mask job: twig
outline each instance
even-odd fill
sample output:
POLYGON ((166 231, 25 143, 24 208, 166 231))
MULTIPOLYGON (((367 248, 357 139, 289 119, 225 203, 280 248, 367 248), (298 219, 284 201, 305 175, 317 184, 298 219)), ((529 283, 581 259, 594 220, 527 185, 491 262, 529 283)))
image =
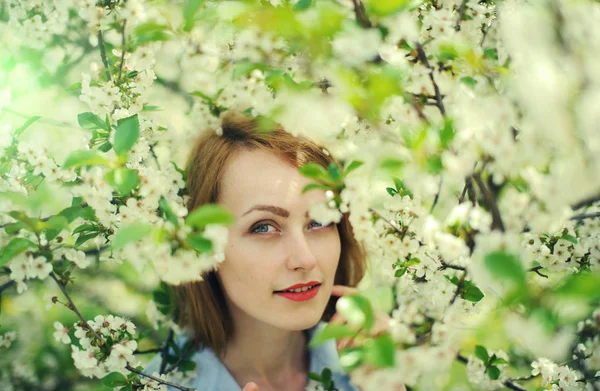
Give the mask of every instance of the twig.
POLYGON ((588 206, 596 202, 600 202, 600 193, 596 195, 592 196, 585 199, 571 206, 572 209, 575 210, 579 209, 585 206, 588 206))
POLYGON ((174 332, 172 328, 170 328, 167 340, 161 350, 161 362, 159 372, 161 374, 165 373, 165 371, 167 363, 167 358, 169 346, 172 341, 174 336, 174 332))
POLYGON ((64 284, 60 281, 59 281, 54 272, 50 272, 50 277, 56 282, 69 303, 68 308, 75 312, 79 318, 85 326, 94 336, 99 342, 103 342, 103 338, 89 325, 85 319, 81 314, 78 309, 75 305, 65 288, 64 284))
POLYGON ((541 266, 537 266, 527 270, 530 272, 534 272, 539 275, 545 278, 548 278, 548 275, 546 275, 540 272, 539 270, 544 268, 541 266))
POLYGON ((482 193, 488 207, 492 215, 492 229, 498 229, 503 232, 505 232, 505 229, 500 213, 495 197, 490 191, 484 183, 479 173, 474 173, 473 178, 476 182, 482 193))
POLYGON ((454 303, 460 294, 462 289, 463 289, 467 273, 467 272, 465 269, 464 272, 460 279, 457 285, 457 287, 452 298, 450 302, 450 305, 454 304, 454 303))
POLYGON ((122 72, 124 66, 125 46, 125 31, 126 27, 127 19, 124 19, 123 22, 122 30, 121 35, 122 33, 121 40, 121 55, 119 68, 119 72, 117 82, 117 84, 120 84, 121 80, 122 72))
POLYGON ((366 14, 366 12, 364 6, 360 0, 353 0, 354 7, 354 11, 356 16, 356 18, 360 25, 364 28, 368 28, 372 27, 372 25, 366 14))
POLYGON ((437 204, 439 200, 439 197, 441 192, 443 181, 443 176, 440 175, 439 183, 438 186, 438 190, 434 198, 434 200, 429 212, 431 215, 433 212, 433 211, 437 204))
POLYGON ((138 354, 142 355, 145 354, 156 353, 161 352, 163 348, 161 347, 159 348, 144 350, 137 350, 132 353, 134 354, 138 354))
POLYGON ((107 79, 107 81, 112 81, 112 78, 109 69, 109 64, 107 56, 105 44, 101 30, 99 30, 97 34, 100 50, 101 58, 105 68, 105 72, 107 79))
POLYGON ((0 285, 0 294, 5 290, 12 286, 12 285, 16 283, 14 280, 10 280, 2 285, 0 285))
POLYGON ((429 77, 433 85, 435 93, 436 106, 444 117, 446 113, 441 94, 439 87, 436 82, 434 76, 434 70, 431 66, 423 49, 420 43, 417 43, 418 60, 422 62, 427 69, 428 67, 429 73, 429 77))
POLYGON ((466 271, 466 268, 462 266, 455 265, 449 264, 442 260, 439 260, 441 263, 442 264, 438 270, 452 269, 455 270, 466 271))
POLYGON ((184 387, 156 377, 143 372, 137 369, 132 367, 131 365, 127 364, 125 368, 131 372, 135 373, 142 376, 149 378, 155 381, 168 386, 176 388, 183 391, 197 391, 196 389, 192 388, 184 387))
POLYGON ((577 215, 570 217, 571 220, 581 220, 591 218, 595 218, 600 217, 600 212, 596 212, 596 213, 587 214, 583 214, 577 215))
POLYGON ((465 11, 468 0, 462 0, 459 10, 459 14, 455 25, 455 29, 456 31, 460 31, 461 28, 460 24, 464 16, 465 11))
POLYGON ((394 224, 389 220, 387 219, 377 211, 375 209, 371 208, 369 208, 369 210, 370 212, 375 214, 389 225, 398 233, 401 235, 404 235, 404 232, 403 232, 394 224))

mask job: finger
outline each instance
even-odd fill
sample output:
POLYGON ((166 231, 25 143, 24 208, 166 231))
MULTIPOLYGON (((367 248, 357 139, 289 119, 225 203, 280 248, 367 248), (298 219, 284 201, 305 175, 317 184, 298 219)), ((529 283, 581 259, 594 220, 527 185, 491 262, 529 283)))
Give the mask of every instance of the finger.
POLYGON ((359 292, 358 288, 341 285, 333 285, 331 295, 340 297, 345 295, 354 294, 358 294, 359 292))
POLYGON ((344 317, 337 312, 330 318, 329 324, 341 324, 345 323, 346 320, 343 318, 344 317))
POLYGON ((243 391, 259 391, 259 389, 256 383, 252 382, 248 382, 244 387, 242 390, 243 391))

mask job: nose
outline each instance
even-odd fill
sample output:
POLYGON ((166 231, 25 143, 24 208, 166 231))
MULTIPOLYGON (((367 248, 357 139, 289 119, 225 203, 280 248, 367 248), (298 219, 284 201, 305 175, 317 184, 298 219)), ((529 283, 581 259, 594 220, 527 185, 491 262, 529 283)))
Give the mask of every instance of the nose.
POLYGON ((317 264, 317 260, 306 237, 303 232, 292 234, 288 243, 288 255, 287 267, 291 270, 301 270, 308 271, 314 268, 317 264))

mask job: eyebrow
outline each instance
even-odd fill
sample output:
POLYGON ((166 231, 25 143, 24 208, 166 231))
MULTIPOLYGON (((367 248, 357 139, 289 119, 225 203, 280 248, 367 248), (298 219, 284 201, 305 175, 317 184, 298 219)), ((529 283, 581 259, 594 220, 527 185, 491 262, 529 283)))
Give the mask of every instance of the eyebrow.
MULTIPOLYGON (((253 211, 266 211, 280 216, 285 218, 289 217, 290 213, 286 209, 279 207, 271 205, 254 205, 243 214, 242 217, 248 214, 253 211)), ((306 212, 304 217, 308 217, 308 212, 306 212)))

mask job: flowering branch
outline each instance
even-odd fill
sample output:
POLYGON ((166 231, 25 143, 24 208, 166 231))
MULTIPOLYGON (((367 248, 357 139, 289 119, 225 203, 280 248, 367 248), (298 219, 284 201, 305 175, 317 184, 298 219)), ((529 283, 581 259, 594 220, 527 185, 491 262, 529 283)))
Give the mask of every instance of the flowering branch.
POLYGON ((548 278, 548 275, 546 275, 540 272, 539 270, 544 268, 541 266, 535 266, 527 271, 534 272, 539 275, 545 278, 548 278))
POLYGON ((167 357, 169 345, 172 341, 174 336, 174 332, 172 328, 170 328, 167 340, 161 350, 161 363, 159 373, 163 374, 165 371, 167 363, 167 357))
POLYGON ((460 24, 464 16, 465 11, 468 0, 463 0, 461 3, 459 10, 459 14, 455 25, 455 29, 456 31, 460 31, 461 28, 460 24))
POLYGON ((599 201, 600 201, 600 193, 596 195, 592 196, 585 199, 571 206, 572 209, 575 210, 579 209, 583 207, 591 205, 599 201))
POLYGON ((184 387, 176 384, 156 377, 145 373, 137 369, 132 367, 131 365, 127 364, 125 368, 131 372, 138 374, 138 375, 146 377, 151 379, 159 383, 164 384, 168 386, 176 388, 183 391, 197 391, 196 389, 192 388, 184 387))
POLYGON ((417 59, 422 62, 425 67, 429 70, 429 77, 433 85, 435 93, 436 104, 435 105, 440 111, 444 117, 446 113, 441 94, 439 87, 436 82, 434 76, 434 70, 431 66, 423 49, 420 43, 417 41, 417 59))
POLYGON ((494 195, 487 187, 484 183, 479 173, 474 173, 473 178, 477 184, 481 191, 488 207, 492 215, 492 229, 499 229, 503 232, 505 232, 505 228, 502 220, 496 199, 494 195))
POLYGON ((450 302, 450 305, 454 304, 454 303, 460 294, 463 288, 467 273, 467 272, 465 269, 464 272, 458 282, 456 289, 452 298, 450 302))
POLYGON ((105 68, 105 73, 108 81, 112 81, 112 78, 109 69, 109 65, 106 50, 105 44, 101 30, 99 30, 97 34, 100 49, 101 57, 103 63, 105 68))
MULTIPOLYGON (((508 388, 512 390, 519 391, 527 391, 527 389, 526 389, 515 383, 514 384, 515 379, 510 379, 503 382, 503 385, 508 388)), ((468 363, 468 359, 459 353, 456 357, 457 361, 462 362, 460 363, 466 364, 468 363)))
POLYGON ((368 18, 364 6, 360 0, 353 0, 354 7, 354 11, 356 16, 356 18, 360 25, 365 28, 369 28, 372 27, 372 24, 368 18))
POLYGON ((120 84, 124 63, 125 49, 125 31, 126 27, 127 19, 124 19, 123 22, 121 36, 121 54, 117 84, 120 84))
POLYGON ((595 212, 597 213, 586 214, 582 214, 573 216, 569 219, 574 220, 581 220, 589 218, 595 218, 600 217, 600 212, 595 212))

